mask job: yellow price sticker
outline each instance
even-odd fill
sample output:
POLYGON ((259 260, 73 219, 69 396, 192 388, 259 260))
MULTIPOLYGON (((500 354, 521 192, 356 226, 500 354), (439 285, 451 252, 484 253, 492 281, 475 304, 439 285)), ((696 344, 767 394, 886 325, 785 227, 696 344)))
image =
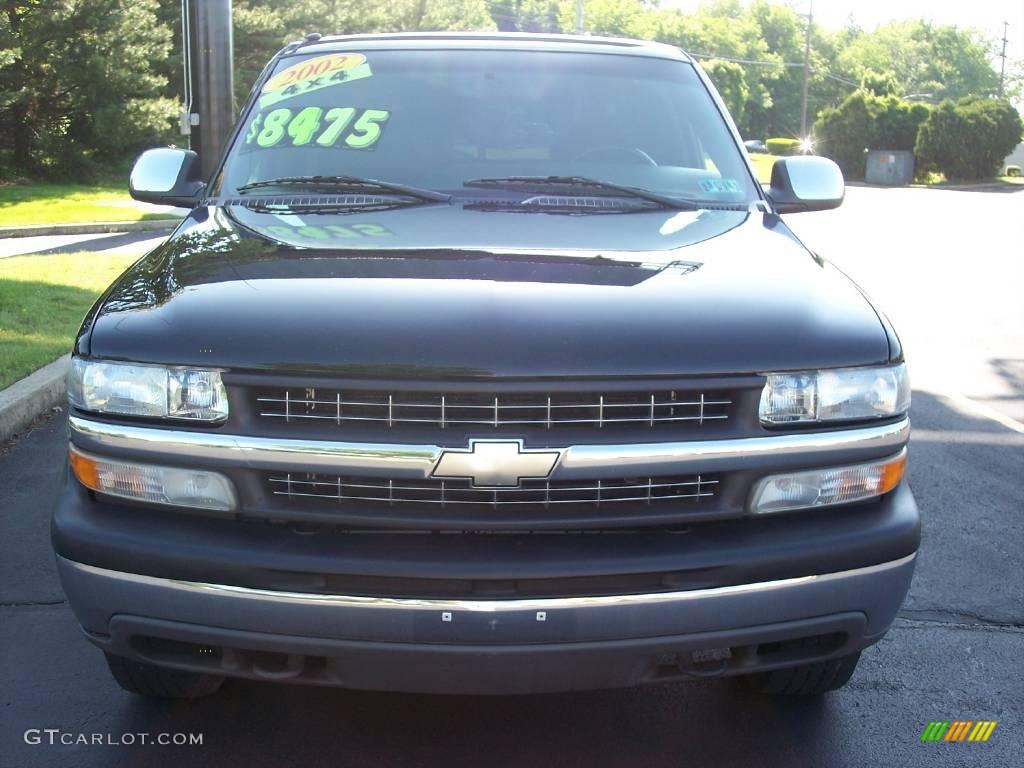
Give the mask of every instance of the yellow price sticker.
POLYGON ((310 59, 288 67, 274 76, 263 86, 259 100, 260 107, 264 108, 284 100, 325 88, 372 76, 369 64, 363 54, 331 54, 310 59))

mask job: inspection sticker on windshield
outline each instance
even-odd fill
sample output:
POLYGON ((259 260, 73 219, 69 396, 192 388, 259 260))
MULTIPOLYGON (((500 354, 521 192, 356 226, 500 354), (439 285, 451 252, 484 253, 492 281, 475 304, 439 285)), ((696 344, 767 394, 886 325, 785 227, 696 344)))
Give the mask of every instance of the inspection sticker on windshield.
POLYGON ((703 192, 713 194, 720 194, 739 193, 741 190, 738 181, 734 179, 722 178, 713 178, 699 181, 699 186, 703 192))
POLYGON ((370 77, 372 73, 364 55, 356 53, 342 54, 338 53, 312 58, 286 68, 271 78, 263 87, 259 101, 260 107, 264 108, 290 98, 355 80, 370 77))

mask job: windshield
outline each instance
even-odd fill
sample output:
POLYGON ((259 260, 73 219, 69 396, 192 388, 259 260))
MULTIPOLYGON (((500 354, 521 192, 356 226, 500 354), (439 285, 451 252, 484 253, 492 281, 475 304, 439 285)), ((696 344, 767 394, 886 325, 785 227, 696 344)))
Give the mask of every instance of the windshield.
MULTIPOLYGON (((284 57, 260 91, 225 165, 216 193, 245 194, 303 194, 293 186, 259 186, 259 182, 298 176, 347 175, 449 193, 464 199, 535 193, 512 184, 466 187, 464 182, 528 176, 578 177, 638 188, 679 199, 734 203, 750 202, 758 198, 739 150, 706 89, 688 62, 637 56, 566 52, 429 50, 323 54, 284 57)), ((583 194, 555 189, 558 194, 583 194)))

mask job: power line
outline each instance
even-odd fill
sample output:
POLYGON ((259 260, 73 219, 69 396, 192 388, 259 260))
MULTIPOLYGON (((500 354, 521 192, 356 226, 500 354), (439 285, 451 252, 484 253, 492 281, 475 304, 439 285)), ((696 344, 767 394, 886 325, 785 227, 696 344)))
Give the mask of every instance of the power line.
MULTIPOLYGON (((709 53, 698 53, 687 51, 689 55, 695 58, 709 60, 713 59, 754 66, 801 68, 805 67, 803 62, 785 62, 765 60, 754 60, 709 53)), ((822 76, 856 88, 860 87, 860 83, 835 74, 830 71, 821 72, 822 76)), ((820 72, 820 68, 811 62, 811 69, 820 72)))
POLYGON ((825 77, 850 86, 852 87, 859 88, 861 84, 855 81, 834 74, 830 72, 827 72, 822 74, 825 77))
POLYGON ((686 53, 693 57, 703 59, 717 59, 742 64, 761 66, 804 67, 803 62, 785 62, 765 60, 755 60, 732 57, 718 54, 697 53, 687 50, 686 53))

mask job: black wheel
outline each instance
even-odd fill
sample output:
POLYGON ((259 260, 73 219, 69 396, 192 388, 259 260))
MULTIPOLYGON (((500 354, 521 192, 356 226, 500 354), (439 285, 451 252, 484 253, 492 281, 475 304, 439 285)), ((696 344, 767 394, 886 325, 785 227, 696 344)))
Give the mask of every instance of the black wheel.
POLYGON ((746 676, 739 678, 744 687, 763 694, 781 696, 796 696, 813 697, 841 688, 850 680, 856 668, 860 656, 859 652, 847 656, 746 676))
POLYGON ((107 663, 113 677, 123 690, 143 696, 162 698, 191 698, 209 695, 217 691, 224 680, 223 676, 164 668, 119 656, 105 653, 107 663))

